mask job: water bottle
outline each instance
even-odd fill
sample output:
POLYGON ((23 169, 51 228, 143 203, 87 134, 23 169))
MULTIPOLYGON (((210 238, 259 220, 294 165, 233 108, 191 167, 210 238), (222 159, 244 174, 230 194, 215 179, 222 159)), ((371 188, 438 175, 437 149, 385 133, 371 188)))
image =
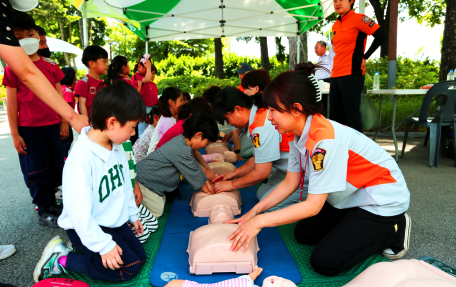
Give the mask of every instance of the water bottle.
POLYGON ((447 77, 447 81, 454 81, 454 71, 455 70, 451 69, 448 74, 447 77))
POLYGON ((374 76, 373 83, 373 90, 379 90, 380 86, 380 76, 378 71, 376 71, 374 76))

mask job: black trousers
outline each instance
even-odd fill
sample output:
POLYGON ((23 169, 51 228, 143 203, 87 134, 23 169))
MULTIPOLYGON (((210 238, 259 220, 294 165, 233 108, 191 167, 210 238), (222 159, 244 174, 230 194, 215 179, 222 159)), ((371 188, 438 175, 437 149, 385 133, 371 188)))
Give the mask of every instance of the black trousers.
POLYGON ((335 208, 326 202, 319 214, 313 217, 302 220, 296 225, 294 233, 298 242, 307 245, 317 245, 311 256, 310 262, 314 269, 320 274, 329 276, 338 274, 343 271, 351 268, 371 256, 382 251, 395 243, 396 239, 394 226, 404 214, 388 217, 376 215, 360 208, 340 209, 335 208))
POLYGON ((355 74, 351 75, 333 78, 331 79, 330 94, 330 119, 352 128, 361 132, 363 127, 361 120, 360 106, 361 100, 361 95, 364 84, 364 75, 355 74))
POLYGON ((34 203, 37 207, 40 215, 49 207, 56 204, 55 197, 55 188, 62 184, 62 176, 64 161, 62 143, 60 139, 60 123, 55 125, 36 127, 18 127, 19 134, 24 140, 27 147, 27 155, 19 154, 20 164, 24 179, 34 203))

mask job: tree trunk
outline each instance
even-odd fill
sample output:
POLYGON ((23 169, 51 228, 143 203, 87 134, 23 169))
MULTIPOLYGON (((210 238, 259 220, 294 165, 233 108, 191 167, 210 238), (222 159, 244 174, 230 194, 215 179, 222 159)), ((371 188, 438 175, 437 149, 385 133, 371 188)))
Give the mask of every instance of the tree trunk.
MULTIPOLYGON (((68 40, 71 45, 72 43, 72 24, 70 21, 68 25, 69 31, 69 36, 68 40)), ((73 66, 77 74, 77 69, 75 59, 74 55, 73 57, 72 55, 70 60, 74 61, 73 62, 73 66)))
POLYGON ((224 79, 223 60, 223 55, 222 51, 223 47, 222 43, 221 38, 214 38, 215 50, 215 77, 219 78, 220 79, 224 79))
MULTIPOLYGON (((59 24, 61 35, 61 40, 64 41, 65 41, 64 33, 64 29, 62 19, 59 19, 59 24)), ((71 67, 71 64, 68 53, 64 52, 64 56, 65 60, 67 66, 71 67)))
POLYGON ((259 37, 260 44, 261 58, 261 65, 262 69, 266 70, 270 70, 270 64, 269 60, 268 51, 267 37, 259 37))
MULTIPOLYGON (((295 66, 298 64, 297 61, 297 44, 296 42, 297 38, 295 37, 288 37, 289 43, 289 70, 294 70, 295 66)), ((300 35, 301 44, 300 49, 300 61, 298 62, 303 63, 308 62, 308 49, 307 32, 306 32, 300 35)))
POLYGON ((439 81, 445 81, 448 73, 450 69, 456 69, 456 1, 452 0, 446 0, 447 7, 446 8, 446 13, 444 25, 444 33, 442 42, 442 46, 440 70, 439 81))
MULTIPOLYGON (((386 33, 388 36, 389 34, 390 12, 390 5, 388 0, 385 1, 383 7, 382 6, 380 2, 380 0, 369 0, 374 9, 375 15, 378 23, 381 27, 386 33), (386 10, 386 16, 385 13, 385 8, 386 10)), ((380 57, 383 57, 388 56, 389 37, 387 36, 383 43, 381 44, 380 57)))
POLYGON ((77 10, 76 11, 77 15, 81 17, 81 18, 78 19, 78 23, 80 38, 80 40, 82 48, 84 48, 85 47, 84 42, 83 26, 83 22, 82 15, 81 11, 77 10))
POLYGON ((87 26, 88 32, 88 42, 87 44, 88 46, 91 42, 92 30, 92 22, 91 18, 88 18, 87 20, 88 24, 88 28, 87 26))

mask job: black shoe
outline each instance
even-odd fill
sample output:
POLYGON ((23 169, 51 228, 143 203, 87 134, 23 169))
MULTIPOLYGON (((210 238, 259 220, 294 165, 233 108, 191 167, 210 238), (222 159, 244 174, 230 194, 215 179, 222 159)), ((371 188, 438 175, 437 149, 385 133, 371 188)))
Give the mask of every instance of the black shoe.
POLYGON ((57 217, 60 216, 63 210, 63 206, 59 205, 53 205, 47 209, 46 212, 48 212, 57 216, 57 217))
POLYGON ((166 202, 171 202, 176 198, 180 198, 180 193, 179 188, 176 188, 174 191, 170 192, 165 192, 166 198, 166 202))
POLYGON ((383 250, 382 255, 386 257, 387 259, 394 260, 402 258, 407 252, 409 248, 410 241, 411 219, 409 215, 405 213, 403 219, 397 223, 396 236, 396 241, 391 248, 386 248, 388 249, 383 250))
POLYGON ((38 220, 38 224, 43 226, 47 226, 57 228, 59 228, 57 221, 59 216, 49 212, 49 207, 48 210, 47 210, 41 215, 40 216, 38 220))

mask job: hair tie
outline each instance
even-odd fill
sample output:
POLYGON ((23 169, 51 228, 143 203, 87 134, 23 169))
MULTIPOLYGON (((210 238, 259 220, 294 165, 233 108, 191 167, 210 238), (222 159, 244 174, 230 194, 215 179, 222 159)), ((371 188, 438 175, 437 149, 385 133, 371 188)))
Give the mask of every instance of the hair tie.
POLYGON ((313 74, 310 74, 308 77, 310 81, 311 81, 315 88, 317 93, 316 94, 316 102, 317 102, 321 101, 322 97, 322 95, 320 87, 316 78, 313 74))
POLYGON ((151 54, 144 54, 140 61, 141 63, 145 64, 147 61, 148 59, 149 61, 150 55, 151 54))

